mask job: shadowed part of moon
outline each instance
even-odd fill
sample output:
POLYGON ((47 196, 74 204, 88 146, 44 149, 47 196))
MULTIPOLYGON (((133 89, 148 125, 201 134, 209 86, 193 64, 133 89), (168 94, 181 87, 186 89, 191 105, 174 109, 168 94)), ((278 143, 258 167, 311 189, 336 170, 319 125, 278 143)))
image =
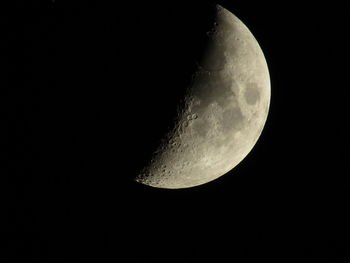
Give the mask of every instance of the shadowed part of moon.
POLYGON ((223 48, 219 49, 210 42, 210 44, 208 44, 207 51, 208 49, 207 54, 200 65, 206 70, 211 71, 215 71, 222 70, 225 66, 227 61, 224 53, 224 49, 223 48))

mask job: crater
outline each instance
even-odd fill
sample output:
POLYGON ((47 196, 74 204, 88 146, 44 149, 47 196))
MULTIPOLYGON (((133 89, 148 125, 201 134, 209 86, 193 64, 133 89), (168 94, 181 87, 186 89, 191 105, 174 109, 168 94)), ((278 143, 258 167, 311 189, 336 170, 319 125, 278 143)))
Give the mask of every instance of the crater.
POLYGON ((255 83, 249 83, 246 88, 244 94, 245 99, 247 103, 247 104, 252 105, 256 104, 260 98, 260 94, 258 85, 255 83))

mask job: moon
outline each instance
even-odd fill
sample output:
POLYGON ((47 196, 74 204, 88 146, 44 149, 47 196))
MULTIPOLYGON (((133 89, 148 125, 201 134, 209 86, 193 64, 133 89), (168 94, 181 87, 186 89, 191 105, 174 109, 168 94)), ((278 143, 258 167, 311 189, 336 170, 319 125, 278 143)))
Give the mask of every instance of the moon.
POLYGON ((216 179, 230 171, 245 158, 255 145, 263 129, 268 115, 270 100, 270 80, 268 68, 264 55, 257 41, 247 27, 233 14, 221 6, 217 4, 215 22, 208 34, 208 46, 202 60, 198 64, 198 68, 192 78, 191 84, 187 90, 184 101, 178 109, 178 113, 172 129, 167 133, 154 153, 148 165, 135 177, 135 181, 152 187, 174 189, 193 187, 207 183, 216 179))

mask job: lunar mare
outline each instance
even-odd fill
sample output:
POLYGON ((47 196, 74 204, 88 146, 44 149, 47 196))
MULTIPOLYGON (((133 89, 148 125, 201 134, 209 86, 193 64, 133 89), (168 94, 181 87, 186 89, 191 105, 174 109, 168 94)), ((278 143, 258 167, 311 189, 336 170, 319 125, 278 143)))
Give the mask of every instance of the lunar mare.
POLYGON ((232 169, 245 158, 254 146, 262 131, 268 114, 270 99, 270 80, 266 60, 258 43, 250 31, 237 17, 221 6, 217 6, 216 20, 212 29, 208 34, 208 48, 203 60, 199 63, 198 70, 193 76, 192 82, 184 99, 184 104, 179 108, 174 127, 165 137, 159 147, 155 152, 151 161, 136 178, 136 181, 153 187, 177 189, 197 186, 211 181, 223 175, 232 169))

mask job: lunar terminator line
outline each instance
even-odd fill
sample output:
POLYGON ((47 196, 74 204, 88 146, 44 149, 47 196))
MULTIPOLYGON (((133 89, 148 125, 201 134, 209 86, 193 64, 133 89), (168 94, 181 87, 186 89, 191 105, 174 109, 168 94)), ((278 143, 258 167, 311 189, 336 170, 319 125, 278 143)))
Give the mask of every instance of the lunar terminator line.
POLYGON ((245 158, 254 146, 262 131, 267 118, 270 101, 270 79, 266 60, 258 43, 247 27, 235 16, 226 9, 218 5, 213 29, 208 33, 208 48, 205 55, 193 77, 193 81, 184 99, 185 103, 179 110, 173 129, 167 134, 150 162, 135 179, 136 181, 153 187, 177 189, 197 186, 211 181, 223 175, 232 169, 245 158))

